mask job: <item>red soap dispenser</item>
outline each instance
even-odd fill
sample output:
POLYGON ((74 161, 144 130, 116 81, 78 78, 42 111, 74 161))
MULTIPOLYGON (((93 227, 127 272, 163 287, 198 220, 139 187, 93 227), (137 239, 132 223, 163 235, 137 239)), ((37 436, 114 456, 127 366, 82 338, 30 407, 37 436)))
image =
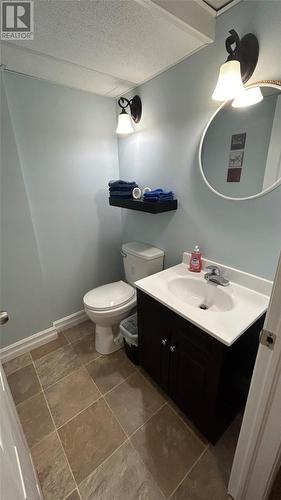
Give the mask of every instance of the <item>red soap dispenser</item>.
POLYGON ((193 252, 192 253, 190 258, 189 269, 192 272, 201 272, 202 268, 202 255, 201 253, 198 245, 196 245, 193 252))

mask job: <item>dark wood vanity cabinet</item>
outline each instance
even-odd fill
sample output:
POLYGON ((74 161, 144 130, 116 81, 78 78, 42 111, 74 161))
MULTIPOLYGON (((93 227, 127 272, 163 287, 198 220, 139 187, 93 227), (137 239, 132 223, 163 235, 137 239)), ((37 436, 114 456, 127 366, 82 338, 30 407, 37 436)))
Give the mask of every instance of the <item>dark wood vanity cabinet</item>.
POLYGON ((264 316, 258 320, 229 348, 144 293, 138 290, 138 321, 140 364, 148 373, 167 393, 171 398, 206 437, 213 443, 220 437, 235 416, 246 400, 259 342, 259 334, 263 326, 264 316))
POLYGON ((146 295, 138 291, 138 328, 139 336, 140 364, 149 374, 165 391, 169 392, 169 376, 170 354, 169 348, 171 341, 171 332, 169 322, 169 310, 165 308, 159 303, 146 295))

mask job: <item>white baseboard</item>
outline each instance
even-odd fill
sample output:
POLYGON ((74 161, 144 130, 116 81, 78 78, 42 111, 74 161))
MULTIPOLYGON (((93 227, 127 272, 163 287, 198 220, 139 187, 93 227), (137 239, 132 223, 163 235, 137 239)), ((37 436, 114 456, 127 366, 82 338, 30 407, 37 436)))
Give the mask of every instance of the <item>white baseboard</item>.
POLYGON ((57 338, 57 333, 67 329, 78 324, 87 320, 86 314, 83 310, 75 313, 66 317, 60 319, 54 322, 52 327, 42 331, 34 334, 28 337, 18 341, 4 348, 0 349, 0 361, 7 361, 48 342, 57 338))
POLYGON ((58 332, 60 332, 67 329, 71 327, 79 324, 87 320, 88 319, 84 309, 73 314, 60 319, 56 321, 54 321, 53 325, 57 331, 58 332))
POLYGON ((57 332, 55 328, 56 327, 52 327, 47 329, 40 332, 34 334, 28 337, 18 341, 6 347, 5 347, 0 350, 0 359, 3 363, 3 361, 7 361, 41 345, 42 345, 56 338, 57 338, 57 332))

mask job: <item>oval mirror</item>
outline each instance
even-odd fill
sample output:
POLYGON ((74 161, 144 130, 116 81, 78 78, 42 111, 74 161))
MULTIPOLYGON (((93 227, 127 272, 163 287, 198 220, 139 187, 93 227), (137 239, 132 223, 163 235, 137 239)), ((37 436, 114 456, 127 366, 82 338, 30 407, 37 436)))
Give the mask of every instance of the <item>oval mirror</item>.
POLYGON ((281 82, 260 82, 247 86, 246 89, 260 88, 263 98, 260 102, 246 107, 233 107, 233 101, 228 101, 222 104, 211 118, 205 129, 200 143, 199 156, 200 167, 203 178, 212 191, 225 198, 235 200, 242 200, 254 198, 261 196, 275 188, 281 184, 281 82))

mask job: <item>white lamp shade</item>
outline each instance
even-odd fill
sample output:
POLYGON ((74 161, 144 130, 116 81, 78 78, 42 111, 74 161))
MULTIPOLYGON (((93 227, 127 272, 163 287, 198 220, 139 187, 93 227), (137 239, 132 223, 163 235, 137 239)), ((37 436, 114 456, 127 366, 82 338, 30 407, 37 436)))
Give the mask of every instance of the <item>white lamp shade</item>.
POLYGON ((240 62, 236 60, 232 60, 226 62, 221 66, 218 79, 217 84, 212 96, 212 99, 218 101, 224 101, 229 100, 234 98, 242 92, 244 88, 243 83, 241 77, 240 62))
POLYGON ((121 112, 121 113, 118 118, 118 123, 116 131, 117 134, 120 134, 124 135, 129 134, 134 132, 134 130, 131 119, 130 115, 126 112, 121 112))
POLYGON ((262 93, 259 87, 253 87, 255 88, 245 89, 234 99, 232 105, 234 108, 245 107, 253 105, 261 101, 262 101, 263 97, 262 93))

